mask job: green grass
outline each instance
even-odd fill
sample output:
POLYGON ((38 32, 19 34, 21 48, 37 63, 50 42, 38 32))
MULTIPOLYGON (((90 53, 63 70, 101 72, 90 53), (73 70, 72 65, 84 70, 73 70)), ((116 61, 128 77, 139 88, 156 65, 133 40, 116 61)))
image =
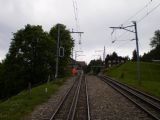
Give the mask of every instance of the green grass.
POLYGON ((132 62, 128 62, 124 64, 117 67, 112 68, 108 70, 107 70, 106 74, 111 77, 116 79, 131 86, 141 90, 147 93, 157 97, 160 98, 160 64, 143 62, 140 63, 140 69, 141 79, 140 77, 141 84, 139 84, 139 81, 137 79, 136 63, 132 62))
POLYGON ((52 94, 54 94, 63 83, 65 80, 63 79, 52 82, 48 83, 49 84, 44 84, 40 86, 36 87, 32 89, 31 96, 28 91, 23 91, 17 95, 12 97, 6 101, 0 103, 0 120, 19 120, 23 119, 26 115, 32 112, 35 107, 36 106, 48 100, 52 94), (46 94, 45 89, 46 87, 48 90, 48 92, 46 94))

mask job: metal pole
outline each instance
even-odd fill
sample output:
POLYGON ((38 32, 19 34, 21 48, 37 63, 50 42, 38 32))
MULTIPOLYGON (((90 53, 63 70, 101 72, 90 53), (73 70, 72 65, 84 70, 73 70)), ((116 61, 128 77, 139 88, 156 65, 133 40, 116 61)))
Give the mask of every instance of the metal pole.
POLYGON ((73 47, 72 50, 72 59, 74 59, 73 54, 73 47))
POLYGON ((80 52, 84 52, 82 51, 75 51, 75 62, 77 59, 77 53, 80 52))
POLYGON ((56 67, 55 78, 59 77, 58 76, 58 71, 59 57, 59 43, 60 31, 60 27, 61 26, 57 25, 58 29, 57 42, 57 50, 56 63, 56 67))
POLYGON ((77 52, 75 50, 75 62, 77 58, 77 52))
POLYGON ((105 45, 104 47, 103 56, 103 61, 105 65, 105 45))
POLYGON ((73 51, 73 47, 72 49, 72 69, 74 66, 74 62, 73 51))
POLYGON ((116 29, 123 29, 130 32, 135 33, 136 42, 136 46, 137 58, 137 79, 139 82, 139 86, 141 84, 140 77, 140 63, 139 50, 138 38, 137 25, 136 21, 133 21, 133 25, 128 26, 124 27, 123 26, 121 27, 111 27, 109 28, 116 29), (133 31, 129 29, 126 28, 133 27, 134 26, 135 30, 136 31, 133 31))
POLYGON ((139 86, 141 84, 140 75, 140 63, 139 50, 139 45, 138 41, 139 43, 138 39, 137 26, 137 25, 136 21, 133 21, 133 23, 135 27, 135 33, 136 41, 136 45, 137 59, 137 78, 139 82, 139 86))

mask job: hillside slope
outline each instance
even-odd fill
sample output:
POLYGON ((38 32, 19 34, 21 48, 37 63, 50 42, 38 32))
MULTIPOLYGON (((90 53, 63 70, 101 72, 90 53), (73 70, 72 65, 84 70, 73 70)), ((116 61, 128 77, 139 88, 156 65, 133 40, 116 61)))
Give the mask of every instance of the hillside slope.
POLYGON ((117 67, 112 68, 108 70, 107 69, 106 75, 107 75, 118 80, 122 82, 130 85, 134 87, 142 90, 148 93, 160 98, 160 64, 153 63, 141 62, 140 67, 140 80, 141 84, 139 84, 139 81, 137 79, 136 63, 134 62, 128 62, 124 64, 117 67))
POLYGON ((59 88, 65 82, 66 78, 62 78, 64 79, 59 79, 56 81, 52 81, 49 83, 44 84, 37 87, 33 88, 31 94, 26 90, 25 90, 21 92, 17 95, 12 97, 9 99, 5 101, 0 103, 0 120, 20 120, 28 114, 32 112, 36 106, 43 103, 49 99, 51 95, 53 95, 59 88), (47 92, 46 90, 47 87, 47 92))

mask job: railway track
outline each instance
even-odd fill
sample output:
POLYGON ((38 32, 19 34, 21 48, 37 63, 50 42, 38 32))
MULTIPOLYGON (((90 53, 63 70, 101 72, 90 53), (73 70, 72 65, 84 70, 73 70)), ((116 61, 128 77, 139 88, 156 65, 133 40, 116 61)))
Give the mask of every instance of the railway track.
POLYGON ((156 120, 160 120, 160 100, 149 95, 138 90, 128 86, 127 85, 114 80, 109 77, 105 76, 99 76, 101 79, 102 80, 113 88, 119 92, 124 96, 127 98, 139 107, 144 111, 150 116, 156 120))
POLYGON ((88 90, 86 82, 86 78, 87 77, 83 76, 83 80, 81 82, 80 92, 78 98, 75 112, 74 119, 75 120, 90 120, 89 103, 88 96, 88 92, 87 88, 88 90))
POLYGON ((82 120, 88 120, 90 119, 89 112, 88 94, 87 92, 86 81, 85 77, 82 72, 78 79, 74 82, 73 86, 68 90, 63 98, 60 102, 56 110, 53 114, 50 120, 82 120))

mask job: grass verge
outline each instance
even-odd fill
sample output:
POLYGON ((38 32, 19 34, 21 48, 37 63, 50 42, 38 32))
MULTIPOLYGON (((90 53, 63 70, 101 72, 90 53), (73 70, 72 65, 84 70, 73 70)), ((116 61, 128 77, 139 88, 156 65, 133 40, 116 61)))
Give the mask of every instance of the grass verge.
POLYGON ((52 81, 52 82, 41 85, 32 89, 31 96, 28 91, 23 91, 17 95, 12 97, 6 101, 0 103, 0 120, 19 120, 23 119, 23 117, 32 112, 35 107, 36 106, 48 100, 52 94, 54 94, 63 83, 64 83, 65 79, 59 79, 61 80, 52 81), (45 90, 47 87, 47 93, 45 90))
POLYGON ((136 62, 128 62, 124 64, 116 67, 110 68, 112 69, 107 70, 106 75, 107 75, 120 81, 129 85, 133 87, 141 90, 147 93, 157 97, 160 98, 160 64, 151 63, 143 62, 140 63, 140 73, 141 77, 139 82, 137 79, 136 62))

